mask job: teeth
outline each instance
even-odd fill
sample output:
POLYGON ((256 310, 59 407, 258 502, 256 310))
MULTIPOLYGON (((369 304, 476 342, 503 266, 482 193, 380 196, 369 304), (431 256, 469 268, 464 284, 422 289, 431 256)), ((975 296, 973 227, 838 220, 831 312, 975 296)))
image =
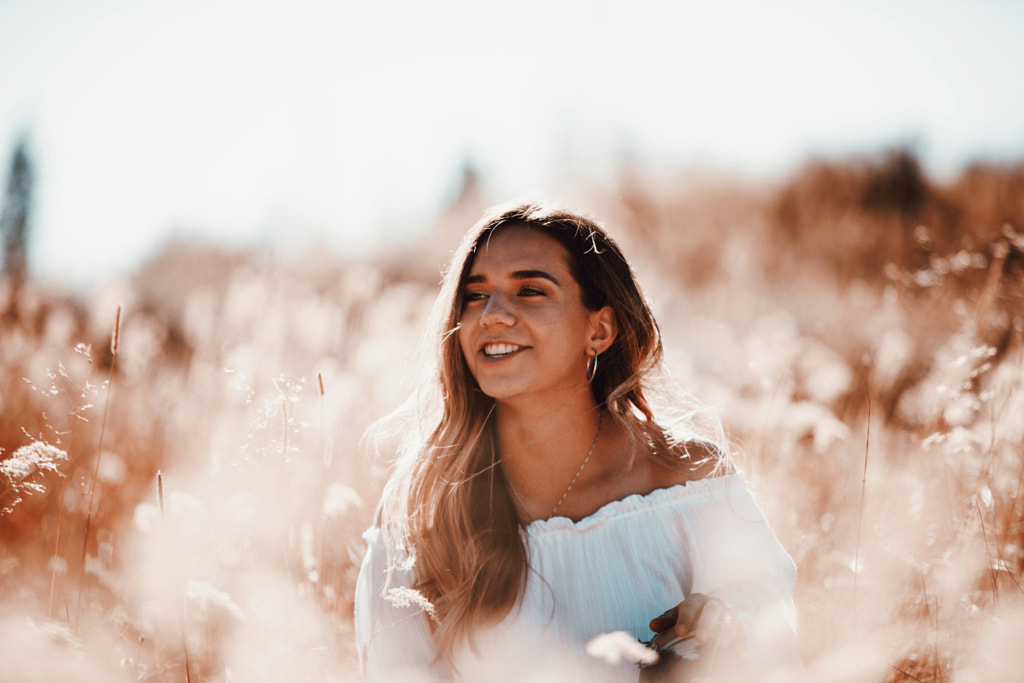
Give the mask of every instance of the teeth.
POLYGON ((496 356, 505 355, 518 350, 523 347, 512 344, 503 343, 499 344, 486 344, 483 349, 485 355, 490 356, 496 356))

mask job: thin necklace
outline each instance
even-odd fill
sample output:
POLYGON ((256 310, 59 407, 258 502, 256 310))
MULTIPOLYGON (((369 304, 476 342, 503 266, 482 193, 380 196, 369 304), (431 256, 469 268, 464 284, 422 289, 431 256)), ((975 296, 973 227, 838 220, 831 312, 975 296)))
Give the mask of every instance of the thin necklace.
MULTIPOLYGON (((603 411, 599 415, 598 428, 591 446, 587 454, 569 484, 565 491, 555 505, 548 517, 553 517, 565 499, 573 488, 581 473, 588 462, 597 444, 603 422, 603 411)), ((510 488, 523 511, 529 518, 530 514, 523 500, 506 475, 506 479, 510 488)))

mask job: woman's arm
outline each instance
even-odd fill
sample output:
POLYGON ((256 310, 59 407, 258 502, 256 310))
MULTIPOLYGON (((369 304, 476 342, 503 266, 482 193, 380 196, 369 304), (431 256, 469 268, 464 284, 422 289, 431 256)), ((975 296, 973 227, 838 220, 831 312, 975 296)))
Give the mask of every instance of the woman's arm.
POLYGON ((745 662, 765 680, 773 680, 769 672, 777 673, 779 680, 799 680, 802 674, 796 639, 796 615, 792 597, 796 576, 795 565, 776 538, 740 475, 722 495, 711 498, 694 511, 686 530, 688 551, 693 559, 693 580, 685 599, 651 621, 651 629, 660 634, 655 643, 690 636, 704 652, 741 649, 745 662))

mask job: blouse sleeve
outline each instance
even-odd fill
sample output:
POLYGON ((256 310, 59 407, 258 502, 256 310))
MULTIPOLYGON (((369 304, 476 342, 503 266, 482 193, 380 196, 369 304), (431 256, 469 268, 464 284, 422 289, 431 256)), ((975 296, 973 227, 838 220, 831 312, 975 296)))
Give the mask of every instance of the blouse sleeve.
POLYGON ((360 569, 355 589, 355 621, 356 641, 364 676, 367 683, 402 681, 433 683, 450 679, 443 666, 434 662, 436 652, 422 600, 410 587, 413 582, 413 570, 402 562, 404 556, 397 553, 388 553, 382 539, 380 530, 375 528, 366 532, 363 537, 368 543, 368 549, 360 569))
POLYGON ((796 613, 792 595, 796 579, 796 567, 777 539, 748 489, 743 476, 734 478, 734 484, 723 488, 704 505, 694 511, 688 535, 694 560, 692 592, 713 596, 738 610, 747 632, 746 661, 751 670, 764 674, 763 680, 804 680, 796 639, 796 613))

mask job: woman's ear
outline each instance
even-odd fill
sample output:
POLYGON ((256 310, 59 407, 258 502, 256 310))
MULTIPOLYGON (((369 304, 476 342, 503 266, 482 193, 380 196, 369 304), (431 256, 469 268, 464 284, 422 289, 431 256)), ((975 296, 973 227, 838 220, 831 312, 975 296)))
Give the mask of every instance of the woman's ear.
POLYGON ((605 306, 600 309, 591 313, 592 329, 590 339, 590 348, 598 354, 605 352, 612 344, 617 336, 618 329, 617 320, 613 309, 609 306, 605 306))

